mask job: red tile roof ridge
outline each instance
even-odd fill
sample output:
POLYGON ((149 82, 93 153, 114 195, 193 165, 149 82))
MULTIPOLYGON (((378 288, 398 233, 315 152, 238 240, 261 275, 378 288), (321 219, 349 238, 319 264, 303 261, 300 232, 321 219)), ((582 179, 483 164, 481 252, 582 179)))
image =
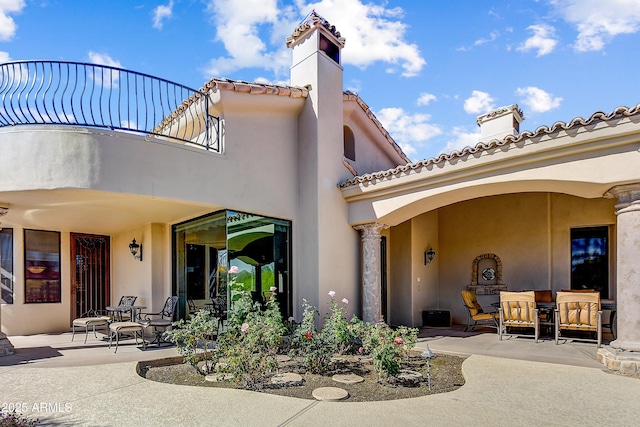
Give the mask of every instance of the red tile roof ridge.
POLYGON ((640 103, 635 106, 630 108, 625 106, 618 107, 608 114, 601 111, 595 112, 587 119, 577 116, 568 123, 558 121, 549 127, 544 125, 540 126, 534 131, 524 131, 517 135, 509 135, 500 140, 494 139, 487 142, 480 142, 474 147, 467 146, 461 150, 455 150, 449 154, 443 153, 438 156, 408 164, 399 166, 395 168, 354 177, 339 184, 339 188, 347 188, 351 186, 383 179, 389 179, 429 166, 452 160, 468 155, 511 144, 515 144, 523 140, 551 134, 561 130, 568 130, 580 126, 585 126, 596 123, 610 121, 618 118, 634 116, 640 114, 640 103))
POLYGON ((282 96, 287 96, 293 98, 307 98, 309 91, 307 88, 268 83, 249 82, 240 80, 235 80, 224 78, 211 78, 200 90, 204 93, 208 93, 215 89, 229 91, 234 91, 243 93, 275 95, 282 96))

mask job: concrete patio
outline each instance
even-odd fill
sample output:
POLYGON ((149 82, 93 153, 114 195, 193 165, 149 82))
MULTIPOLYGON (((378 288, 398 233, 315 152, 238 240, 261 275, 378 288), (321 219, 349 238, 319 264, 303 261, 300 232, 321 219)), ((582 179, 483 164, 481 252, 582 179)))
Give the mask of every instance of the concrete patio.
POLYGON ((364 403, 339 402, 335 403, 296 399, 238 390, 177 386, 152 382, 138 376, 135 371, 136 361, 176 356, 175 348, 148 348, 145 352, 130 341, 122 343, 117 353, 107 348, 108 343, 90 336, 86 345, 78 337, 72 344, 70 334, 9 337, 16 348, 16 354, 0 358, 0 404, 19 403, 26 409, 26 414, 41 419, 44 425, 123 426, 208 425, 277 426, 315 426, 462 425, 567 425, 599 426, 604 425, 634 426, 640 418, 640 380, 607 373, 595 359, 596 345, 568 342, 558 345, 548 338, 535 345, 532 340, 520 337, 500 342, 495 333, 487 331, 465 333, 455 328, 423 328, 417 346, 423 349, 427 343, 433 351, 471 355, 464 363, 463 368, 467 381, 464 386, 453 392, 404 400, 364 403))

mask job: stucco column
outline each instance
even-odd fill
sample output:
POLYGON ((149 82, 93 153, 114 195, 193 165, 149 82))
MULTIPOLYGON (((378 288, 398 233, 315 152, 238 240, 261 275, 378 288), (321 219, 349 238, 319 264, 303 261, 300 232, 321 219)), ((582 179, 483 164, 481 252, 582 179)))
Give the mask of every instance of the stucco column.
POLYGON ((640 216, 640 183, 636 183, 613 187, 606 193, 604 197, 614 197, 619 201, 616 205, 617 226, 617 339, 609 344, 613 347, 622 350, 640 352, 640 216))
POLYGON ((361 231, 362 251, 362 276, 363 298, 363 320, 366 322, 376 323, 382 321, 381 304, 381 281, 380 270, 381 256, 380 252, 381 230, 389 227, 385 225, 377 223, 369 223, 353 227, 357 230, 361 231))

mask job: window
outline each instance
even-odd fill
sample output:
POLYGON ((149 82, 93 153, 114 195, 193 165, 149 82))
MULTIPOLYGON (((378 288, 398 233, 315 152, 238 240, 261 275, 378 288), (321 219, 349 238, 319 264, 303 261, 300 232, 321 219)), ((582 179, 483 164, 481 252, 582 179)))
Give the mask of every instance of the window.
POLYGON ((0 303, 11 304, 13 303, 14 278, 13 271, 13 229, 9 228, 2 228, 0 231, 0 286, 1 290, 0 303))
POLYGON ((344 150, 344 157, 353 161, 357 160, 356 159, 355 146, 355 141, 354 137, 353 132, 349 127, 345 126, 343 128, 344 150))
POLYGON ((60 256, 60 233, 51 231, 29 230, 24 230, 25 260, 25 303, 56 303, 61 302, 60 256))
POLYGON ((206 306, 215 302, 229 305, 233 299, 233 294, 241 289, 251 294, 255 301, 264 302, 271 293, 272 286, 277 289, 276 297, 284 318, 288 318, 292 313, 292 302, 290 264, 291 255, 290 242, 291 223, 287 221, 250 214, 231 211, 224 211, 175 225, 174 230, 175 259, 174 266, 175 281, 174 289, 183 301, 179 307, 179 316, 186 317, 185 301, 192 299, 197 305, 206 306), (238 267, 237 283, 238 289, 227 289, 227 274, 230 267, 238 267))
POLYGON ((325 53, 330 58, 335 62, 339 64, 340 62, 340 51, 338 47, 325 36, 322 34, 320 34, 319 43, 319 49, 325 53))
POLYGON ((571 229, 571 289, 593 289, 600 292, 601 299, 608 299, 609 295, 609 258, 608 241, 609 229, 606 225, 601 227, 595 227, 577 228, 571 229))

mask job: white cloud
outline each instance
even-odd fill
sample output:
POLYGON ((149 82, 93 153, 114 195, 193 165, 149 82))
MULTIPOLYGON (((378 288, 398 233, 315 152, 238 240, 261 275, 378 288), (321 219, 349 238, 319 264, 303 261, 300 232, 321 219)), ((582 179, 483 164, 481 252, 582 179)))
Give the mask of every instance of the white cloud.
POLYGON ((15 34, 17 27, 13 19, 8 15, 11 14, 20 13, 25 6, 24 0, 2 0, 0 3, 0 41, 9 41, 15 34))
POLYGON ((289 55, 284 43, 285 37, 283 33, 278 45, 280 48, 271 48, 261 39, 260 30, 266 30, 272 34, 283 27, 293 30, 297 24, 287 17, 289 9, 278 10, 277 0, 248 0, 241 2, 234 0, 210 0, 207 6, 207 11, 216 27, 216 40, 222 42, 228 55, 212 59, 207 70, 208 75, 221 76, 243 68, 256 67, 269 69, 278 74, 283 72, 289 64, 289 55))
POLYGON ((405 76, 413 76, 419 73, 425 64, 417 45, 405 41, 407 26, 401 20, 403 11, 399 8, 389 8, 369 3, 363 4, 361 0, 325 0, 309 3, 304 0, 294 0, 295 5, 279 9, 277 0, 248 0, 241 2, 234 0, 209 0, 207 9, 217 29, 215 38, 224 44, 228 55, 212 59, 207 72, 213 75, 219 75, 250 67, 267 67, 277 74, 286 72, 290 63, 290 51, 284 45, 284 41, 300 22, 300 18, 314 9, 329 22, 347 39, 342 62, 364 68, 376 62, 383 62, 390 65, 388 71, 401 73, 405 76))
POLYGON ((122 67, 119 61, 112 59, 108 54, 102 53, 97 53, 92 51, 88 51, 89 62, 100 65, 105 65, 110 66, 117 67, 121 68, 122 67))
POLYGON ((530 25, 527 29, 533 32, 533 35, 517 48, 517 50, 525 52, 533 49, 537 50, 537 56, 539 57, 551 53, 557 44, 555 32, 555 28, 549 25, 544 24, 530 25))
POLYGON ((497 31, 492 31, 490 34, 489 38, 481 38, 477 40, 473 43, 475 47, 476 46, 479 46, 483 44, 489 43, 494 41, 499 37, 500 33, 497 31))
POLYGON ((521 103, 528 107, 529 111, 542 113, 553 109, 559 107, 563 99, 559 97, 555 97, 543 90, 536 87, 531 86, 524 88, 517 88, 516 95, 521 97, 521 103))
POLYGON ((173 15, 173 9, 172 11, 174 5, 173 0, 171 0, 168 5, 160 5, 155 8, 153 12, 153 27, 157 29, 162 29, 164 21, 169 18, 173 15))
POLYGON ((444 148, 440 152, 440 154, 445 153, 450 153, 454 151, 459 151, 466 147, 475 147, 480 140, 480 136, 481 134, 479 126, 475 132, 468 132, 465 127, 454 127, 451 133, 453 139, 449 140, 444 148))
POLYGON ((464 105, 464 109, 467 113, 472 114, 478 114, 485 113, 495 108, 493 104, 495 100, 491 98, 489 94, 485 92, 474 90, 471 97, 465 100, 464 105))
POLYGON ((11 60, 10 56, 8 52, 0 51, 0 63, 5 63, 11 61, 11 60))
POLYGON ((416 153, 416 146, 420 146, 424 142, 431 138, 441 134, 443 130, 438 126, 427 122, 432 118, 427 114, 411 114, 406 112, 401 108, 385 108, 376 113, 376 116, 383 126, 400 146, 405 153, 409 156, 416 153))
POLYGON ((578 35, 573 48, 580 52, 601 50, 615 36, 621 34, 631 34, 640 30, 640 0, 609 0, 605 1, 599 0, 551 0, 552 4, 563 19, 577 26, 578 35))
POLYGON ((426 106, 432 101, 436 101, 437 99, 438 98, 434 95, 429 93, 424 92, 426 93, 421 93, 420 96, 417 101, 417 105, 422 106, 426 106))
MULTIPOLYGON (((105 87, 117 87, 120 73, 117 71, 110 71, 105 73, 95 69, 93 77, 97 83, 105 87)), ((100 65, 104 65, 113 67, 122 68, 120 62, 113 59, 107 54, 103 53, 97 53, 92 51, 88 51, 89 62, 100 65)))

